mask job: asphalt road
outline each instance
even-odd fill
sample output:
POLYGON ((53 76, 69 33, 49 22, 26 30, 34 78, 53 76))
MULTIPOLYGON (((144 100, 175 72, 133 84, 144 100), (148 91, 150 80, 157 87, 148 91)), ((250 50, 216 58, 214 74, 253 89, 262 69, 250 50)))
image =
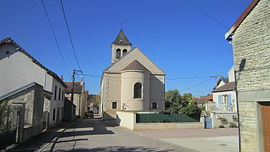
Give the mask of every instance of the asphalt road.
POLYGON ((15 152, 21 151, 28 152, 48 151, 49 152, 55 151, 56 152, 97 152, 131 152, 195 152, 195 150, 192 150, 187 147, 169 143, 164 141, 141 135, 127 129, 115 126, 110 121, 94 120, 86 119, 71 123, 70 123, 62 127, 52 129, 47 132, 42 134, 19 146, 12 150, 15 152))

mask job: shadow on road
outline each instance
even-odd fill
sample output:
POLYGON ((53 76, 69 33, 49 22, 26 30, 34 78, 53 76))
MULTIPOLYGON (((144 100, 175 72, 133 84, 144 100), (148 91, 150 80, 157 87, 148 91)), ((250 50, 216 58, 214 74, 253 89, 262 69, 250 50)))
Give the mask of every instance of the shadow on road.
POLYGON ((64 140, 58 141, 60 137, 61 138, 68 137, 72 137, 88 135, 112 134, 115 134, 111 131, 106 129, 106 127, 110 127, 115 126, 115 125, 114 121, 110 121, 94 120, 84 119, 86 120, 81 120, 74 122, 70 123, 50 129, 47 131, 37 136, 32 138, 26 142, 22 143, 11 151, 13 152, 17 152, 21 151, 26 152, 33 152, 41 148, 46 144, 49 143, 51 147, 50 146, 50 151, 53 151, 55 146, 57 143, 66 142, 76 142, 84 140, 89 140, 86 138, 82 138, 70 140, 64 140), (68 132, 66 130, 72 130, 68 132))
POLYGON ((102 147, 86 149, 76 149, 68 151, 64 151, 67 152, 172 152, 175 150, 167 150, 169 149, 163 150, 158 150, 154 148, 142 147, 133 147, 117 146, 113 146, 111 147, 102 147))

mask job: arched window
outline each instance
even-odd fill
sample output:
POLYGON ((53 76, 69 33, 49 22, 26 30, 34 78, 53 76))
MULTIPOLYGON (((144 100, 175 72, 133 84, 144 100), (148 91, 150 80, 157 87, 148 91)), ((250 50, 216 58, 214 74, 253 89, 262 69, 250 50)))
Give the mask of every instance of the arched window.
POLYGON ((141 83, 136 83, 134 86, 134 98, 141 98, 142 94, 142 87, 141 83))
POLYGON ((116 51, 116 59, 120 59, 121 57, 121 51, 122 50, 118 49, 116 51))
POLYGON ((127 53, 127 49, 124 49, 123 51, 123 55, 124 57, 127 53))

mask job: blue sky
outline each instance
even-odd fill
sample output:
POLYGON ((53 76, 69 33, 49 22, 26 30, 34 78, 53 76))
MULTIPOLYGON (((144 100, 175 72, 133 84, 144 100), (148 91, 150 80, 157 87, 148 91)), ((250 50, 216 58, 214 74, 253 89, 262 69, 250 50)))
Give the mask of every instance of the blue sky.
MULTIPOLYGON (((124 31, 133 45, 138 47, 153 61, 162 69, 167 73, 166 78, 166 90, 175 89, 179 89, 181 93, 189 92, 196 96, 205 95, 210 93, 215 84, 215 79, 207 76, 216 75, 222 75, 226 76, 233 63, 232 49, 230 44, 224 39, 224 35, 230 27, 252 0, 153 0, 138 0, 134 1, 120 0, 63 0, 68 22, 79 62, 85 75, 101 75, 103 70, 111 64, 111 52, 110 45, 117 35, 121 27, 122 22, 124 31), (226 28, 212 19, 211 16, 227 26, 226 28), (204 78, 182 79, 171 79, 174 78, 190 78, 193 77, 202 77, 204 78), (205 12, 208 16, 192 6, 196 6, 205 12)), ((60 4, 60 0, 44 0, 47 10, 65 59, 67 67, 67 69, 61 58, 45 15, 41 0, 0 0, 1 3, 0 8, 1 19, 0 26, 0 38, 11 37, 22 47, 40 62, 60 76, 63 75, 66 81, 71 81, 71 71, 78 68, 75 60, 69 40, 60 4)), ((86 85, 91 94, 99 93, 100 87, 100 77, 85 77, 86 85)), ((81 76, 77 76, 75 80, 80 80, 81 76)))

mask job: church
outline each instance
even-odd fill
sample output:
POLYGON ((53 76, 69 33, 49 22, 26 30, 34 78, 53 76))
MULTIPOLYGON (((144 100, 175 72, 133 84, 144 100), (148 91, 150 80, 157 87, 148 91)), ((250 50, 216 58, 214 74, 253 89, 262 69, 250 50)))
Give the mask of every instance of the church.
POLYGON ((164 110, 165 106, 165 100, 164 102, 165 92, 165 72, 162 70, 145 55, 143 53, 140 49, 136 47, 132 48, 132 44, 128 39, 123 30, 121 29, 115 40, 112 42, 111 47, 112 54, 111 57, 111 65, 103 71, 101 82, 101 112, 103 115, 103 119, 112 119, 116 118, 116 111, 133 111, 137 112, 146 111, 153 111, 164 110))

